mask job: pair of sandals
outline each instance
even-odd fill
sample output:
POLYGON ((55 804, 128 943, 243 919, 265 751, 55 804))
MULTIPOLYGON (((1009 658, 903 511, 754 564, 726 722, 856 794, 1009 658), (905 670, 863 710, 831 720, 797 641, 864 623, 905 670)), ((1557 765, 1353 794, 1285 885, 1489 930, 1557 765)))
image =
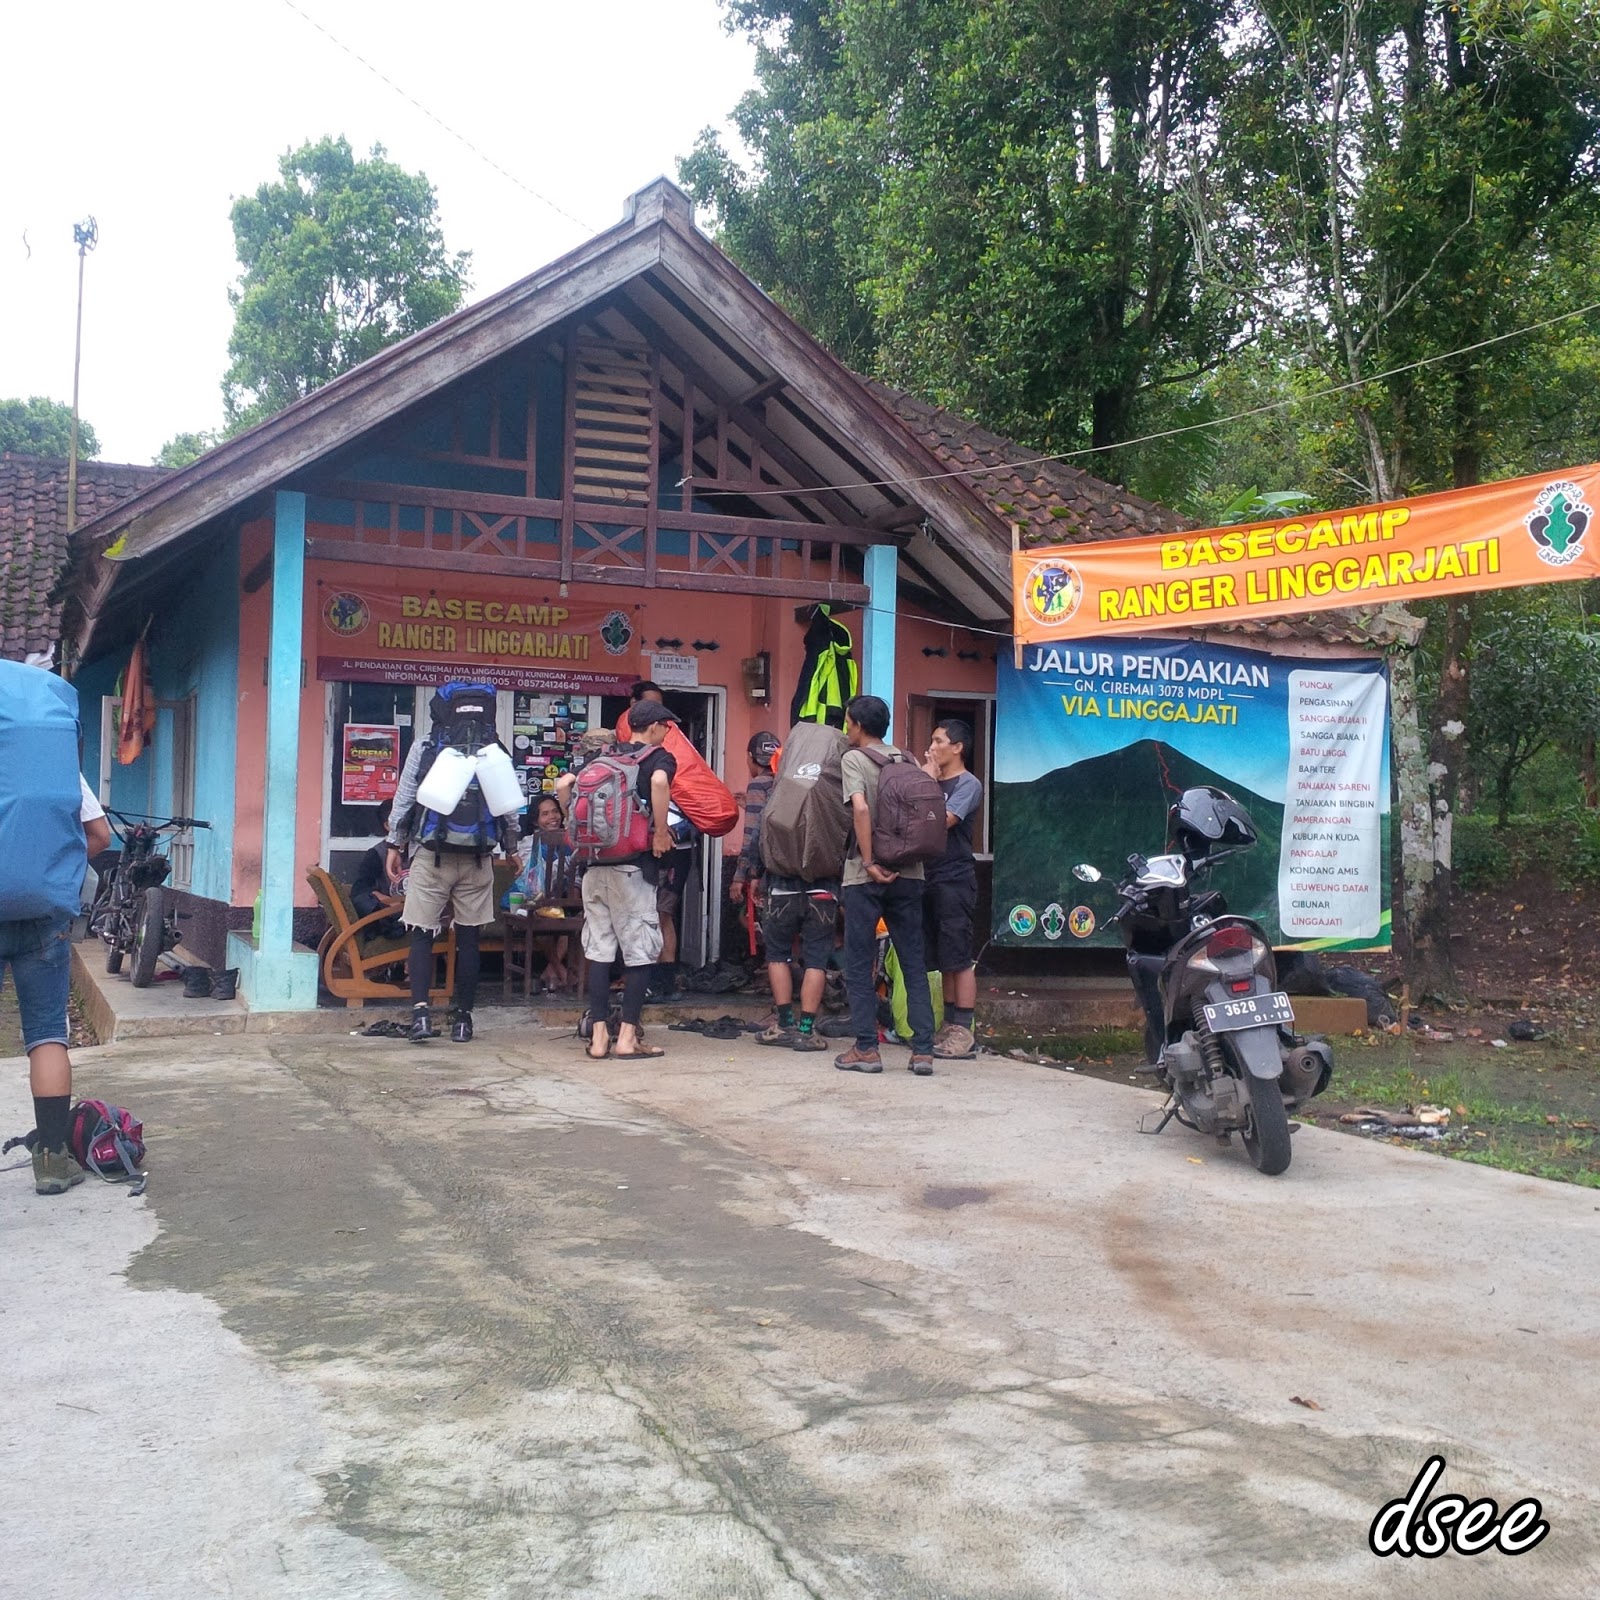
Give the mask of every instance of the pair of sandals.
POLYGON ((640 1035, 638 1039, 638 1048, 628 1051, 622 1051, 616 1048, 615 1038, 608 1036, 606 1048, 603 1052, 597 1054, 593 1049, 592 1031, 585 1052, 588 1059, 595 1061, 611 1058, 620 1060, 643 1059, 658 1059, 666 1056, 666 1051, 660 1047, 646 1044, 640 1035))
POLYGON ((687 1018, 669 1025, 670 1030, 694 1033, 707 1039, 726 1042, 740 1039, 748 1032, 759 1032, 762 1025, 742 1022, 729 1014, 713 1020, 687 1018))

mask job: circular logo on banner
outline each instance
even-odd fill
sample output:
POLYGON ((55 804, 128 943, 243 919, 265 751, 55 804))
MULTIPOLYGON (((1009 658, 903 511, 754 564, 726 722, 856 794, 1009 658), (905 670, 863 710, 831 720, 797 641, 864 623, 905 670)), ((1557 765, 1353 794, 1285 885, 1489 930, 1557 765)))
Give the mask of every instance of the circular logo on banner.
POLYGON ((1585 502, 1580 488, 1569 480, 1547 484, 1539 493, 1532 509, 1524 521, 1540 560, 1552 566, 1567 566, 1582 554, 1584 537, 1593 519, 1593 511, 1585 502))
POLYGON ((634 636, 634 629, 628 616, 620 610, 613 610, 604 619, 598 631, 601 642, 608 654, 618 656, 626 654, 634 636))
POLYGON ((1066 923, 1065 913, 1059 903, 1053 902, 1046 906, 1040 916, 1039 927, 1046 938, 1053 941, 1060 938, 1065 929, 1066 923))
POLYGON ((1024 609, 1029 617, 1046 627, 1063 625, 1074 616, 1083 598, 1084 586, 1078 568, 1059 557, 1035 562, 1022 583, 1022 598, 1024 609))
POLYGON ((1088 906, 1080 905, 1073 908, 1068 918, 1068 927, 1073 936, 1080 939, 1089 937, 1095 931, 1096 919, 1094 911, 1088 906))
POLYGON ((1013 907, 1009 913, 1008 924, 1012 933, 1019 937, 1028 937, 1034 932, 1038 921, 1036 913, 1030 905, 1020 904, 1013 907))
POLYGON ((331 631, 344 638, 352 638, 363 632, 371 622, 371 613, 367 603, 360 595, 347 591, 330 594, 323 608, 324 620, 331 631))

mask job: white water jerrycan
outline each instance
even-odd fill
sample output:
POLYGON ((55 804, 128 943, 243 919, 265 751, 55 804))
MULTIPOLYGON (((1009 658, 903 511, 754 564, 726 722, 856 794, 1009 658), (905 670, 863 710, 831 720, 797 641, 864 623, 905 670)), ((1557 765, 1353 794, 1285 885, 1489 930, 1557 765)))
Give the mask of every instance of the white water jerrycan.
POLYGON ((460 802, 476 771, 477 759, 449 746, 440 750, 417 790, 417 802, 420 807, 445 815, 450 814, 460 802))
POLYGON ((526 802, 510 758, 506 751, 498 745, 489 745, 478 751, 476 757, 476 775, 491 814, 498 818, 520 811, 526 802))

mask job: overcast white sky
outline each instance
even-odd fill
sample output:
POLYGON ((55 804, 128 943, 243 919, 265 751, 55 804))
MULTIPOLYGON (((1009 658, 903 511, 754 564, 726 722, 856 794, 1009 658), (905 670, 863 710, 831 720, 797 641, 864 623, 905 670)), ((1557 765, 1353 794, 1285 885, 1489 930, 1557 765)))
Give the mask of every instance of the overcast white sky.
POLYGON ((361 154, 378 141, 399 164, 424 171, 436 189, 447 245, 473 251, 471 298, 497 290, 619 219, 625 196, 674 167, 705 124, 722 126, 752 77, 752 50, 723 32, 717 0, 592 0, 582 5, 496 0, 456 7, 417 0, 294 0, 295 4, 574 221, 532 198, 439 128, 280 0, 159 0, 151 7, 85 0, 72 6, 8 8, 3 46, 10 63, 0 114, 0 396, 71 398, 76 260, 72 224, 93 213, 101 238, 87 265, 80 406, 108 461, 148 462, 172 434, 218 425, 231 312, 225 293, 237 274, 228 215, 231 198, 273 177, 282 151, 326 134, 346 136, 361 154))

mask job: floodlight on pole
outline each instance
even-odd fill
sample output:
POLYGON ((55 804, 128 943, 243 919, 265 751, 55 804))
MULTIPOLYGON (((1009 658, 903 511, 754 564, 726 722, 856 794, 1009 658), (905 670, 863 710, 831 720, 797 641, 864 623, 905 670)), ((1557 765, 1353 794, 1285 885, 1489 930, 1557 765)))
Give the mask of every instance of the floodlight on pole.
POLYGON ((74 240, 78 249, 79 261, 71 425, 69 449, 67 491, 67 530, 70 535, 76 528, 77 477, 79 421, 79 379, 81 359, 81 336, 85 257, 98 244, 98 227, 94 217, 90 216, 83 222, 74 224, 74 240))

